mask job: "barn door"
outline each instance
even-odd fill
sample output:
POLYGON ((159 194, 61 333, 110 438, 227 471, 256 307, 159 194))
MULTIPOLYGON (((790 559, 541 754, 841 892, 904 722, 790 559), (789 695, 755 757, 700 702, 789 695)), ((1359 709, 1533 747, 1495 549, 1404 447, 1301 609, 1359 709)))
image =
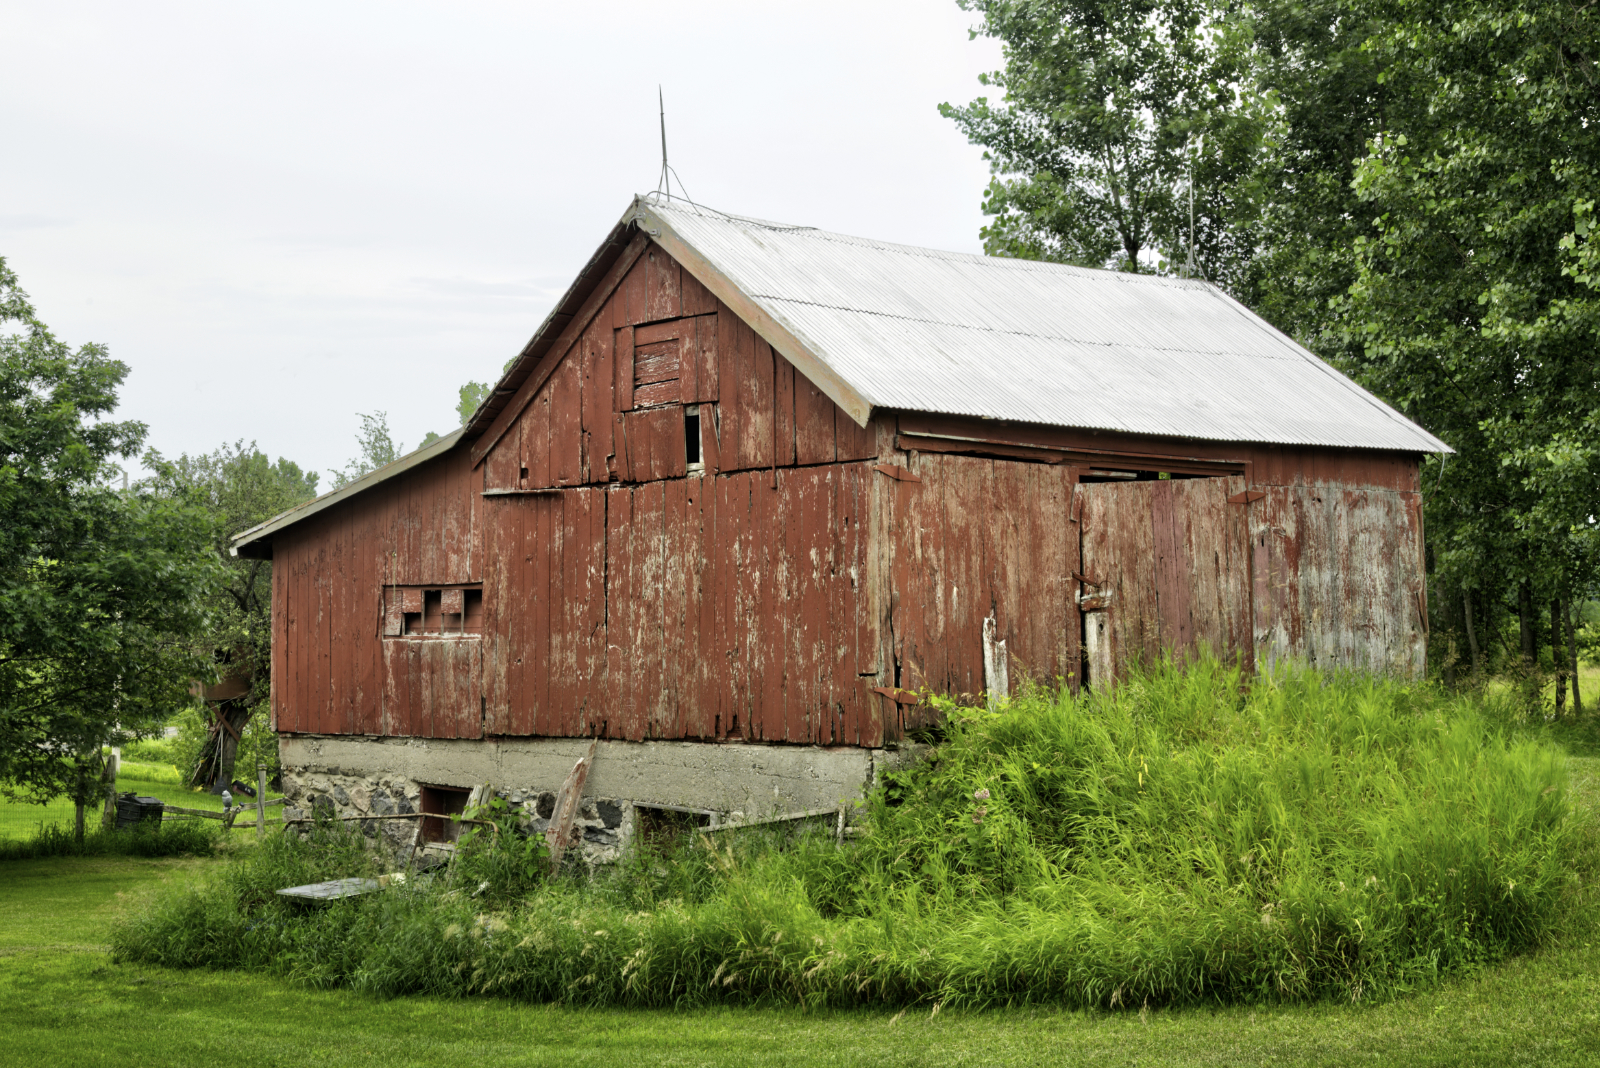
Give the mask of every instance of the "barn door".
POLYGON ((1228 498, 1245 490, 1242 477, 1081 484, 1079 488, 1082 576, 1079 604, 1083 612, 1088 681, 1092 687, 1120 675, 1131 661, 1155 662, 1166 649, 1179 658, 1193 657, 1203 644, 1220 658, 1252 657, 1249 550, 1246 505, 1229 503, 1228 498))

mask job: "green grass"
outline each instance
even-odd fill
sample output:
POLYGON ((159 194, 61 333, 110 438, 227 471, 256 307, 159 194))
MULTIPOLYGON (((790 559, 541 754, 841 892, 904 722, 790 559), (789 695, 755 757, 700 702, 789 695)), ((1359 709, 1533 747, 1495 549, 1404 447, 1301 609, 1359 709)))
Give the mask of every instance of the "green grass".
MULTIPOLYGON (((486 999, 400 998, 382 1001, 345 991, 315 991, 256 974, 112 964, 104 948, 109 923, 154 890, 190 884, 224 862, 118 859, 29 861, 0 867, 0 1004, 7 1006, 0 1065, 101 1064, 247 1068, 321 1064, 397 1068, 462 1064, 507 1065, 905 1066, 1106 1064, 1156 1066, 1238 1065, 1577 1066, 1600 1062, 1600 951, 1587 932, 1573 932, 1568 943, 1450 980, 1425 993, 1369 1007, 1335 1003, 1111 1013, 1040 1008, 975 1013, 859 1011, 808 1013, 797 1009, 573 1010, 486 999)), ((1600 760, 1574 761, 1574 781, 1592 803, 1600 760)))
MULTIPOLYGON (((182 786, 179 772, 173 766, 124 760, 118 780, 118 792, 133 792, 143 796, 155 796, 170 805, 221 812, 223 805, 220 797, 182 786)), ((9 802, 0 797, 0 841, 32 838, 41 824, 72 826, 75 818, 75 807, 68 798, 57 798, 44 805, 9 802)), ((90 827, 97 825, 100 813, 98 809, 85 815, 90 827)), ((248 802, 249 798, 238 798, 235 803, 248 802)))
POLYGON ((1036 692, 1000 712, 950 707, 938 756, 871 799, 864 837, 841 851, 828 834, 777 844, 764 834, 693 839, 668 858, 637 857, 632 866, 597 878, 538 879, 530 859, 464 854, 451 875, 305 914, 272 895, 271 888, 375 871, 358 838, 276 839, 200 891, 170 896, 117 930, 114 942, 125 959, 168 965, 248 967, 310 983, 382 994, 493 994, 539 1003, 664 1007, 714 1003, 947 1008, 1037 1003, 1086 1007, 1383 999, 1425 987, 1444 975, 1547 944, 1578 906, 1595 851, 1568 818, 1566 757, 1545 739, 1525 737, 1506 704, 1392 681, 1295 673, 1251 680, 1212 661, 1179 671, 1168 664, 1095 697, 1036 692))

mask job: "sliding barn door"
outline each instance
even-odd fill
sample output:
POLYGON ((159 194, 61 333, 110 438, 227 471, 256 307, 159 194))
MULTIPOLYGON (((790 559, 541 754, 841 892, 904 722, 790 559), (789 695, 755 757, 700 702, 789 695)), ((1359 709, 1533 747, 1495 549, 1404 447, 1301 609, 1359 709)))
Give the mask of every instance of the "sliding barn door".
POLYGON ((1230 504, 1228 498, 1245 490, 1242 477, 1081 484, 1078 488, 1083 578, 1079 600, 1083 614, 1088 680, 1092 687, 1117 678, 1132 661, 1156 662, 1167 649, 1178 659, 1192 658, 1203 645, 1220 658, 1252 657, 1251 582, 1246 504, 1230 504))

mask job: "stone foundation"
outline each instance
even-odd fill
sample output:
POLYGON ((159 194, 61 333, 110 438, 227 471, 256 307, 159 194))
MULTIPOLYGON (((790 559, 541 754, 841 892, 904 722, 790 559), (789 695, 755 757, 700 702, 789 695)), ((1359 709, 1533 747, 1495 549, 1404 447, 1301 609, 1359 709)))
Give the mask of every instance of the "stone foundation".
MULTIPOLYGON (((885 772, 917 760, 925 746, 880 749, 673 742, 599 742, 574 825, 581 833, 580 858, 591 864, 617 861, 635 834, 642 808, 698 814, 713 826, 845 806, 847 823, 854 806, 885 772)), ((522 814, 529 833, 544 831, 559 788, 590 743, 585 739, 512 739, 466 740, 371 738, 343 736, 282 735, 279 742, 286 812, 291 818, 322 809, 342 817, 420 812, 422 787, 470 789, 486 784, 522 814)), ((364 831, 398 853, 411 851, 421 820, 363 821, 364 831)))

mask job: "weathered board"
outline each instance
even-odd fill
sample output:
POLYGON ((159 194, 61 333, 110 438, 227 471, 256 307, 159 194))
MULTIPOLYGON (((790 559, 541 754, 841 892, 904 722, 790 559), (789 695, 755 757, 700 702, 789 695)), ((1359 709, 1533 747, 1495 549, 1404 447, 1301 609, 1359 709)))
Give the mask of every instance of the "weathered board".
MULTIPOLYGON (((905 690, 975 695, 983 691, 983 622, 992 612, 996 618, 996 638, 1007 642, 1013 687, 1028 678, 1077 685, 1080 623, 1072 599, 1072 573, 1078 569, 1078 534, 1069 514, 1075 471, 1070 467, 926 453, 911 458, 909 472, 920 481, 875 475, 888 490, 894 685, 905 690)), ((886 714, 901 717, 897 732, 920 725, 927 709, 883 699, 886 714)))
POLYGON ((1154 663, 1167 653, 1181 660, 1195 655, 1203 645, 1220 658, 1251 658, 1250 601, 1251 582, 1245 504, 1230 504, 1227 499, 1245 489, 1242 477, 1079 484, 1082 563, 1085 638, 1090 684, 1112 678, 1131 662, 1154 663))
POLYGON ((1420 494, 1326 482, 1308 485, 1266 488, 1264 498, 1250 505, 1254 583, 1255 639, 1258 653, 1270 663, 1289 657, 1320 667, 1420 675, 1424 669, 1427 623, 1422 558, 1420 494))

